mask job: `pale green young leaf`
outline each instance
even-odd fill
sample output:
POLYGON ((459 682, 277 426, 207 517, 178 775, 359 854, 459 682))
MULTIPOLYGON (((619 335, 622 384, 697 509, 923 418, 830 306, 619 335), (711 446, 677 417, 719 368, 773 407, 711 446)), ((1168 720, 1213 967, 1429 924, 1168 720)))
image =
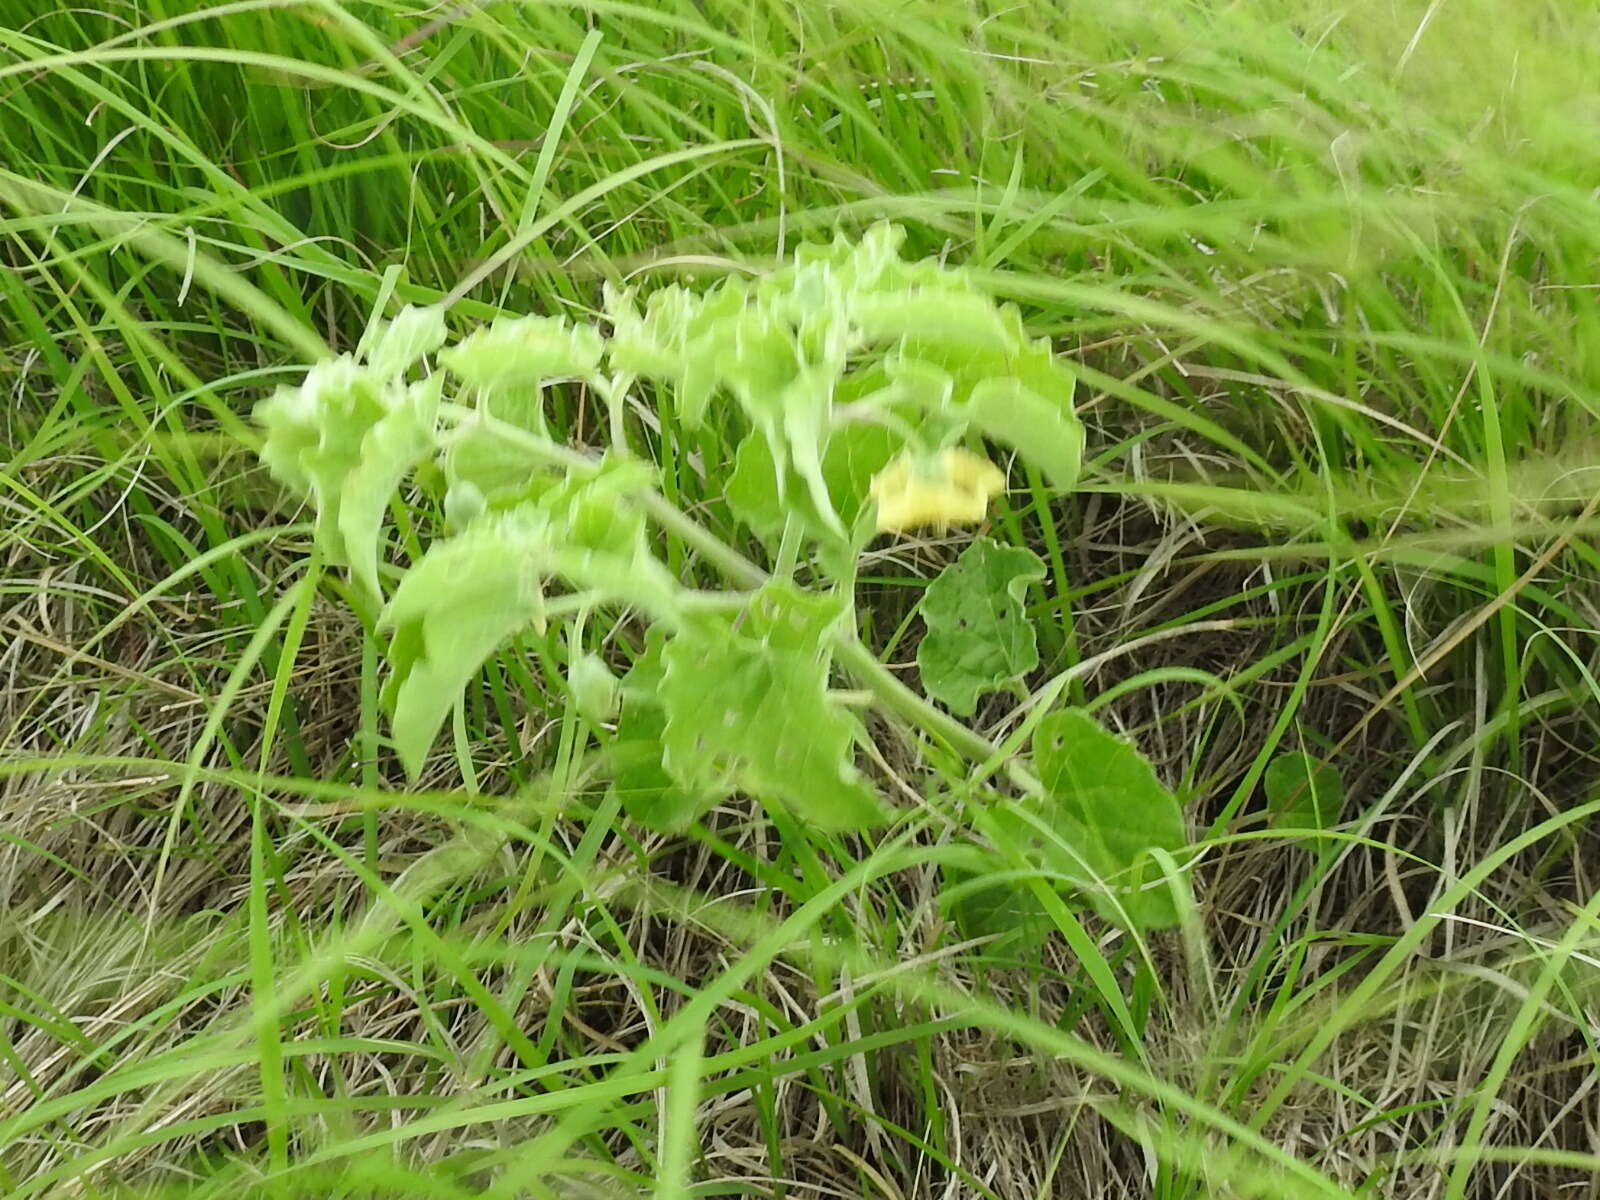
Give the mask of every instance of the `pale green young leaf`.
POLYGON ((434 450, 440 379, 436 377, 407 386, 392 384, 385 390, 395 398, 394 407, 368 431, 362 440, 359 461, 343 480, 337 520, 339 533, 352 573, 372 596, 381 596, 378 572, 378 546, 383 519, 390 501, 406 474, 434 450))
POLYGON ((1328 829, 1339 821, 1346 799, 1343 782, 1336 768, 1304 752, 1296 751, 1279 755, 1268 765, 1262 780, 1273 824, 1281 828, 1311 830, 1328 829))
POLYGON ((599 332, 589 324, 569 322, 565 317, 529 316, 511 319, 499 318, 438 355, 440 363, 470 386, 492 389, 514 386, 536 388, 553 379, 590 377, 598 365, 603 349, 599 332))
POLYGON ((1187 842, 1182 810, 1173 794, 1159 782, 1150 763, 1130 742, 1109 732, 1083 710, 1069 709, 1048 715, 1035 730, 1032 743, 1034 767, 1053 807, 1040 815, 1034 840, 1047 866, 1080 885, 1085 896, 1104 917, 1145 929, 1169 926, 1177 921, 1176 905, 1149 852, 1155 848, 1175 855, 1187 842))
POLYGON ((444 343, 447 333, 443 311, 437 307, 406 306, 390 321, 380 323, 365 354, 367 363, 376 374, 385 379, 400 377, 425 356, 438 350, 444 343))
POLYGON ((643 516, 628 499, 648 477, 648 469, 637 463, 609 460, 561 478, 543 477, 538 493, 512 509, 486 511, 457 536, 434 544, 421 561, 408 572, 383 615, 382 627, 395 630, 389 653, 391 672, 386 697, 392 709, 395 740, 408 770, 415 773, 459 693, 488 656, 513 633, 542 626, 544 581, 554 579, 595 602, 638 606, 656 620, 676 623, 679 585, 649 550, 643 516))
POLYGON ((721 797, 740 791, 787 806, 803 819, 828 829, 860 829, 882 819, 881 802, 852 764, 856 722, 827 695, 829 630, 844 616, 845 605, 835 598, 807 595, 787 584, 773 583, 762 589, 738 623, 720 615, 697 614, 685 620, 666 647, 659 696, 665 713, 664 764, 687 791, 721 797))
POLYGON ((734 390, 747 414, 768 445, 779 501, 786 507, 795 502, 790 486, 791 480, 800 480, 810 511, 829 535, 843 539, 846 531, 833 507, 823 468, 823 457, 831 415, 831 392, 836 373, 825 367, 799 367, 792 376, 768 389, 737 384, 734 390))
POLYGON ((760 433, 749 433, 740 443, 734 455, 733 467, 724 485, 724 497, 735 517, 760 538, 774 546, 782 535, 791 512, 778 485, 778 469, 768 439, 760 433))
POLYGON ((615 737, 608 754, 613 764, 612 786, 628 816, 647 827, 666 834, 679 832, 704 813, 718 799, 715 795, 694 791, 679 784, 663 763, 666 716, 660 697, 664 669, 663 656, 668 634, 659 624, 647 631, 645 652, 637 658, 620 683, 621 711, 615 737))
POLYGON ((531 542, 527 551, 543 574, 560 578, 575 591, 591 592, 597 601, 637 606, 655 620, 675 621, 680 584, 650 550, 644 514, 631 498, 652 481, 652 468, 636 460, 606 457, 596 469, 572 472, 557 481, 544 476, 536 485, 536 498, 517 510, 542 523, 543 536, 531 542))
POLYGON ((890 293, 858 298, 851 313, 865 340, 881 343, 895 342, 908 337, 940 343, 957 353, 968 349, 1005 352, 1015 344, 995 302, 988 297, 966 289, 951 278, 941 286, 920 288, 908 293, 890 293))
MULTIPOLYGON (((798 514, 812 537, 821 538, 832 536, 811 503, 809 493, 797 484, 786 489, 787 501, 779 493, 777 470, 767 438, 754 432, 741 442, 725 487, 725 496, 735 515, 762 539, 776 546, 790 514, 798 514)), ((905 441, 900 434, 882 425, 857 421, 835 430, 822 453, 821 469, 831 505, 847 531, 853 529, 871 503, 870 482, 897 454, 905 441)))
POLYGON ((542 627, 544 607, 542 582, 532 555, 527 552, 530 541, 542 537, 542 529, 513 514, 491 514, 457 537, 436 544, 408 571, 382 615, 379 627, 394 631, 388 652, 391 671, 384 696, 392 714, 393 737, 403 765, 414 778, 420 771, 438 731, 464 688, 488 657, 508 638, 525 629, 542 627))
POLYGON ((746 293, 741 280, 727 279, 703 297, 674 284, 651 294, 641 316, 630 292, 605 287, 604 308, 612 329, 606 355, 614 372, 674 383, 678 418, 691 429, 702 422, 709 400, 720 380, 720 366, 730 360, 736 346, 732 324, 742 311, 746 293))
POLYGON ((439 392, 437 379, 409 385, 396 378, 386 378, 345 356, 315 365, 298 388, 282 388, 255 407, 254 416, 266 434, 261 456, 274 476, 314 500, 315 534, 330 562, 350 567, 355 578, 373 596, 381 595, 377 571, 379 533, 387 503, 404 475, 434 450, 439 392))
POLYGON ((978 384, 971 390, 971 421, 984 436, 1013 447, 1025 461, 1038 468, 1053 487, 1066 492, 1076 485, 1081 468, 1085 437, 1083 427, 1072 411, 1070 389, 1054 400, 1042 397, 1014 377, 993 377, 978 384))
POLYGON ((986 335, 1001 331, 994 340, 933 338, 913 328, 884 362, 898 395, 922 405, 931 435, 946 440, 960 436, 971 424, 987 437, 1011 446, 1044 473, 1053 486, 1065 490, 1076 485, 1082 457, 1084 434, 1073 408, 1075 378, 1069 368, 1057 359, 1046 339, 1030 340, 1015 307, 989 305, 995 323, 985 326, 986 335))
POLYGON ((918 648, 918 665, 925 691, 961 715, 972 715, 978 695, 1003 687, 1038 666, 1037 635, 1021 604, 1029 583, 1044 578, 1044 563, 1031 551, 979 537, 928 586, 919 608, 927 631, 918 648))
POLYGON ((578 656, 569 667, 568 682, 577 711, 588 720, 599 723, 615 719, 620 702, 620 688, 619 681, 603 658, 591 651, 578 656))
MULTIPOLYGON (((467 421, 451 430, 441 439, 444 449, 438 463, 446 486, 444 498, 446 517, 451 528, 457 531, 486 509, 512 507, 529 497, 540 473, 540 463, 523 448, 481 421, 467 421)), ((541 439, 549 439, 539 390, 530 386, 502 388, 480 397, 480 412, 541 439)))
POLYGON ((855 240, 840 232, 828 243, 808 243, 797 246, 791 263, 758 279, 754 289, 761 298, 802 304, 815 295, 847 297, 906 289, 916 268, 902 261, 899 253, 906 231, 890 222, 877 222, 855 240))

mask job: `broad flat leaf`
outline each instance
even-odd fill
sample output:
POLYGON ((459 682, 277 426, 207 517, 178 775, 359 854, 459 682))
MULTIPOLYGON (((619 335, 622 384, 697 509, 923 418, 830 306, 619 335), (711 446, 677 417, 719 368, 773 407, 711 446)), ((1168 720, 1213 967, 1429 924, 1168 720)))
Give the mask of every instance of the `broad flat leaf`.
POLYGON ((1330 828, 1339 821, 1345 803, 1346 795, 1338 770, 1304 752, 1296 751, 1277 756, 1262 776, 1273 825, 1281 828, 1313 830, 1330 828))
POLYGON ((540 576, 526 547, 541 532, 512 516, 490 515, 456 538, 437 543, 408 571, 382 615, 379 626, 395 631, 387 653, 391 668, 384 699, 391 710, 393 738, 404 766, 413 779, 420 771, 438 731, 462 691, 487 658, 509 637, 529 627, 542 627, 544 607, 540 576))
POLYGON ((993 378, 978 385, 971 391, 972 421, 983 435, 1014 447, 1024 460, 1038 468, 1054 488, 1066 491, 1076 486, 1081 466, 1084 443, 1084 428, 1072 412, 1070 389, 1061 401, 1046 400, 1015 378, 993 378))
POLYGON ((759 592, 738 624, 723 616, 696 615, 686 619, 667 645, 659 696, 666 715, 664 764, 686 790, 721 797, 739 791, 784 804, 805 820, 829 829, 860 829, 882 819, 882 805, 852 764, 855 720, 827 696, 829 631, 844 615, 844 605, 834 598, 808 595, 786 584, 773 583, 759 592))
POLYGON ((925 691, 960 715, 972 715, 978 695, 1002 687, 1038 666, 1036 633, 1021 604, 1029 583, 1044 578, 1044 565, 1033 552, 980 537, 927 588, 919 608, 927 631, 918 648, 918 663, 925 691))
POLYGON ((564 317, 529 316, 512 319, 500 318, 487 327, 481 328, 438 356, 441 364, 469 385, 489 389, 520 385, 535 388, 552 379, 589 377, 602 356, 602 341, 597 329, 584 323, 572 324, 564 317))
POLYGON ((661 625, 652 626, 646 637, 646 649, 621 681, 621 713, 610 755, 613 762, 612 786, 628 816, 645 826, 663 833, 675 833, 687 827, 715 803, 717 796, 693 791, 681 786, 663 764, 666 715, 659 699, 664 668, 662 657, 668 635, 661 625))
POLYGON ((1176 798, 1157 779, 1152 766, 1131 743, 1109 732, 1083 710, 1069 709, 1046 716, 1036 729, 1032 743, 1034 766, 1056 810, 1043 815, 1043 824, 1054 836, 1035 836, 1046 864, 1068 878, 1079 880, 1090 903, 1108 920, 1129 921, 1137 928, 1161 928, 1177 922, 1177 912, 1168 887, 1159 881, 1160 873, 1148 852, 1154 847, 1175 855, 1186 843, 1184 820, 1176 798), (1108 888, 1128 915, 1121 918, 1108 888))
POLYGON ((315 534, 330 562, 349 566, 356 580, 374 596, 381 595, 377 570, 379 533, 387 503, 406 473, 434 449, 439 387, 437 380, 408 385, 396 378, 386 378, 345 356, 313 366, 299 388, 282 388, 256 406, 253 416, 266 433, 262 457, 274 477, 313 499, 316 510, 315 534))
POLYGON ((977 340, 931 339, 913 328, 884 362, 901 395, 922 403, 936 428, 952 420, 967 421, 987 437, 1010 446, 1045 474, 1053 486, 1064 490, 1075 486, 1081 465, 1084 435, 1072 405, 1076 379, 1070 369, 1056 358, 1047 339, 1029 340, 1018 311, 1012 305, 992 308, 1001 336, 980 345, 977 340))

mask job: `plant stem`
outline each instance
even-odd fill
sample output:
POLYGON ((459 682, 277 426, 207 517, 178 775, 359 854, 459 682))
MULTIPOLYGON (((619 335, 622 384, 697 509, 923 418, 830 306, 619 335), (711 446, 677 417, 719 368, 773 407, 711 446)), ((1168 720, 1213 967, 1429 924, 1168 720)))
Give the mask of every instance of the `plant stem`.
POLYGON ((981 762, 994 757, 999 749, 986 738, 943 712, 901 682, 851 631, 841 630, 834 641, 839 664, 876 696, 882 706, 927 732, 940 738, 965 756, 981 762))

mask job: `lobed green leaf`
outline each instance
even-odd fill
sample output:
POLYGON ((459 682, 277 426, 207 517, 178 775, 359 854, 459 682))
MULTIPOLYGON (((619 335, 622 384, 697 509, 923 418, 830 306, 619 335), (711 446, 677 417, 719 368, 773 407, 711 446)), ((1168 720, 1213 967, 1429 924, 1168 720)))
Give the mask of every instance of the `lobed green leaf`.
POLYGON ((852 763, 857 724, 827 693, 829 632, 846 614, 843 599, 802 593, 791 585, 774 582, 761 590, 738 622, 721 615, 696 614, 686 620, 663 649, 664 668, 658 693, 665 716, 663 763, 684 791, 717 798, 742 791, 785 806, 821 828, 846 830, 866 827, 882 819, 882 804, 852 763))
POLYGON ((918 648, 917 662, 925 691, 961 715, 973 714, 978 696, 1013 682, 1038 665, 1037 635, 1021 604, 1028 585, 1044 577, 1044 563, 1031 551, 979 537, 927 587, 919 609, 927 631, 918 648))

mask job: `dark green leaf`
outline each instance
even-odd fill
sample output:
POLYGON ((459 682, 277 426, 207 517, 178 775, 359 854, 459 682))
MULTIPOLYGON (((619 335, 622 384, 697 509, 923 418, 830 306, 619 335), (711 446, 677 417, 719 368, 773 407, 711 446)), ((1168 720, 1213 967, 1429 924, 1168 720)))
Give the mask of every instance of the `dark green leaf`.
POLYGON ((1055 809, 1042 815, 1042 829, 1035 827, 1034 840, 1048 867, 1077 882, 1101 916, 1141 928, 1157 928, 1175 924, 1178 915, 1172 896, 1149 852, 1155 848, 1174 855, 1186 845, 1185 823, 1175 796, 1158 781, 1152 767, 1131 743, 1107 731, 1083 710, 1069 709, 1048 715, 1036 729, 1032 742, 1034 766, 1055 809))
POLYGON ((1304 752, 1296 751, 1277 756, 1262 777, 1273 825, 1281 828, 1311 830, 1328 829, 1339 821, 1346 799, 1343 784, 1337 769, 1304 752))
POLYGON ((1034 668, 1038 662, 1036 633, 1023 608, 1022 600, 1029 583, 1043 578, 1044 564, 1033 552, 980 537, 927 588, 920 608, 927 631, 918 649, 918 663, 925 691, 963 716, 974 713, 978 694, 1004 686, 1034 668))

